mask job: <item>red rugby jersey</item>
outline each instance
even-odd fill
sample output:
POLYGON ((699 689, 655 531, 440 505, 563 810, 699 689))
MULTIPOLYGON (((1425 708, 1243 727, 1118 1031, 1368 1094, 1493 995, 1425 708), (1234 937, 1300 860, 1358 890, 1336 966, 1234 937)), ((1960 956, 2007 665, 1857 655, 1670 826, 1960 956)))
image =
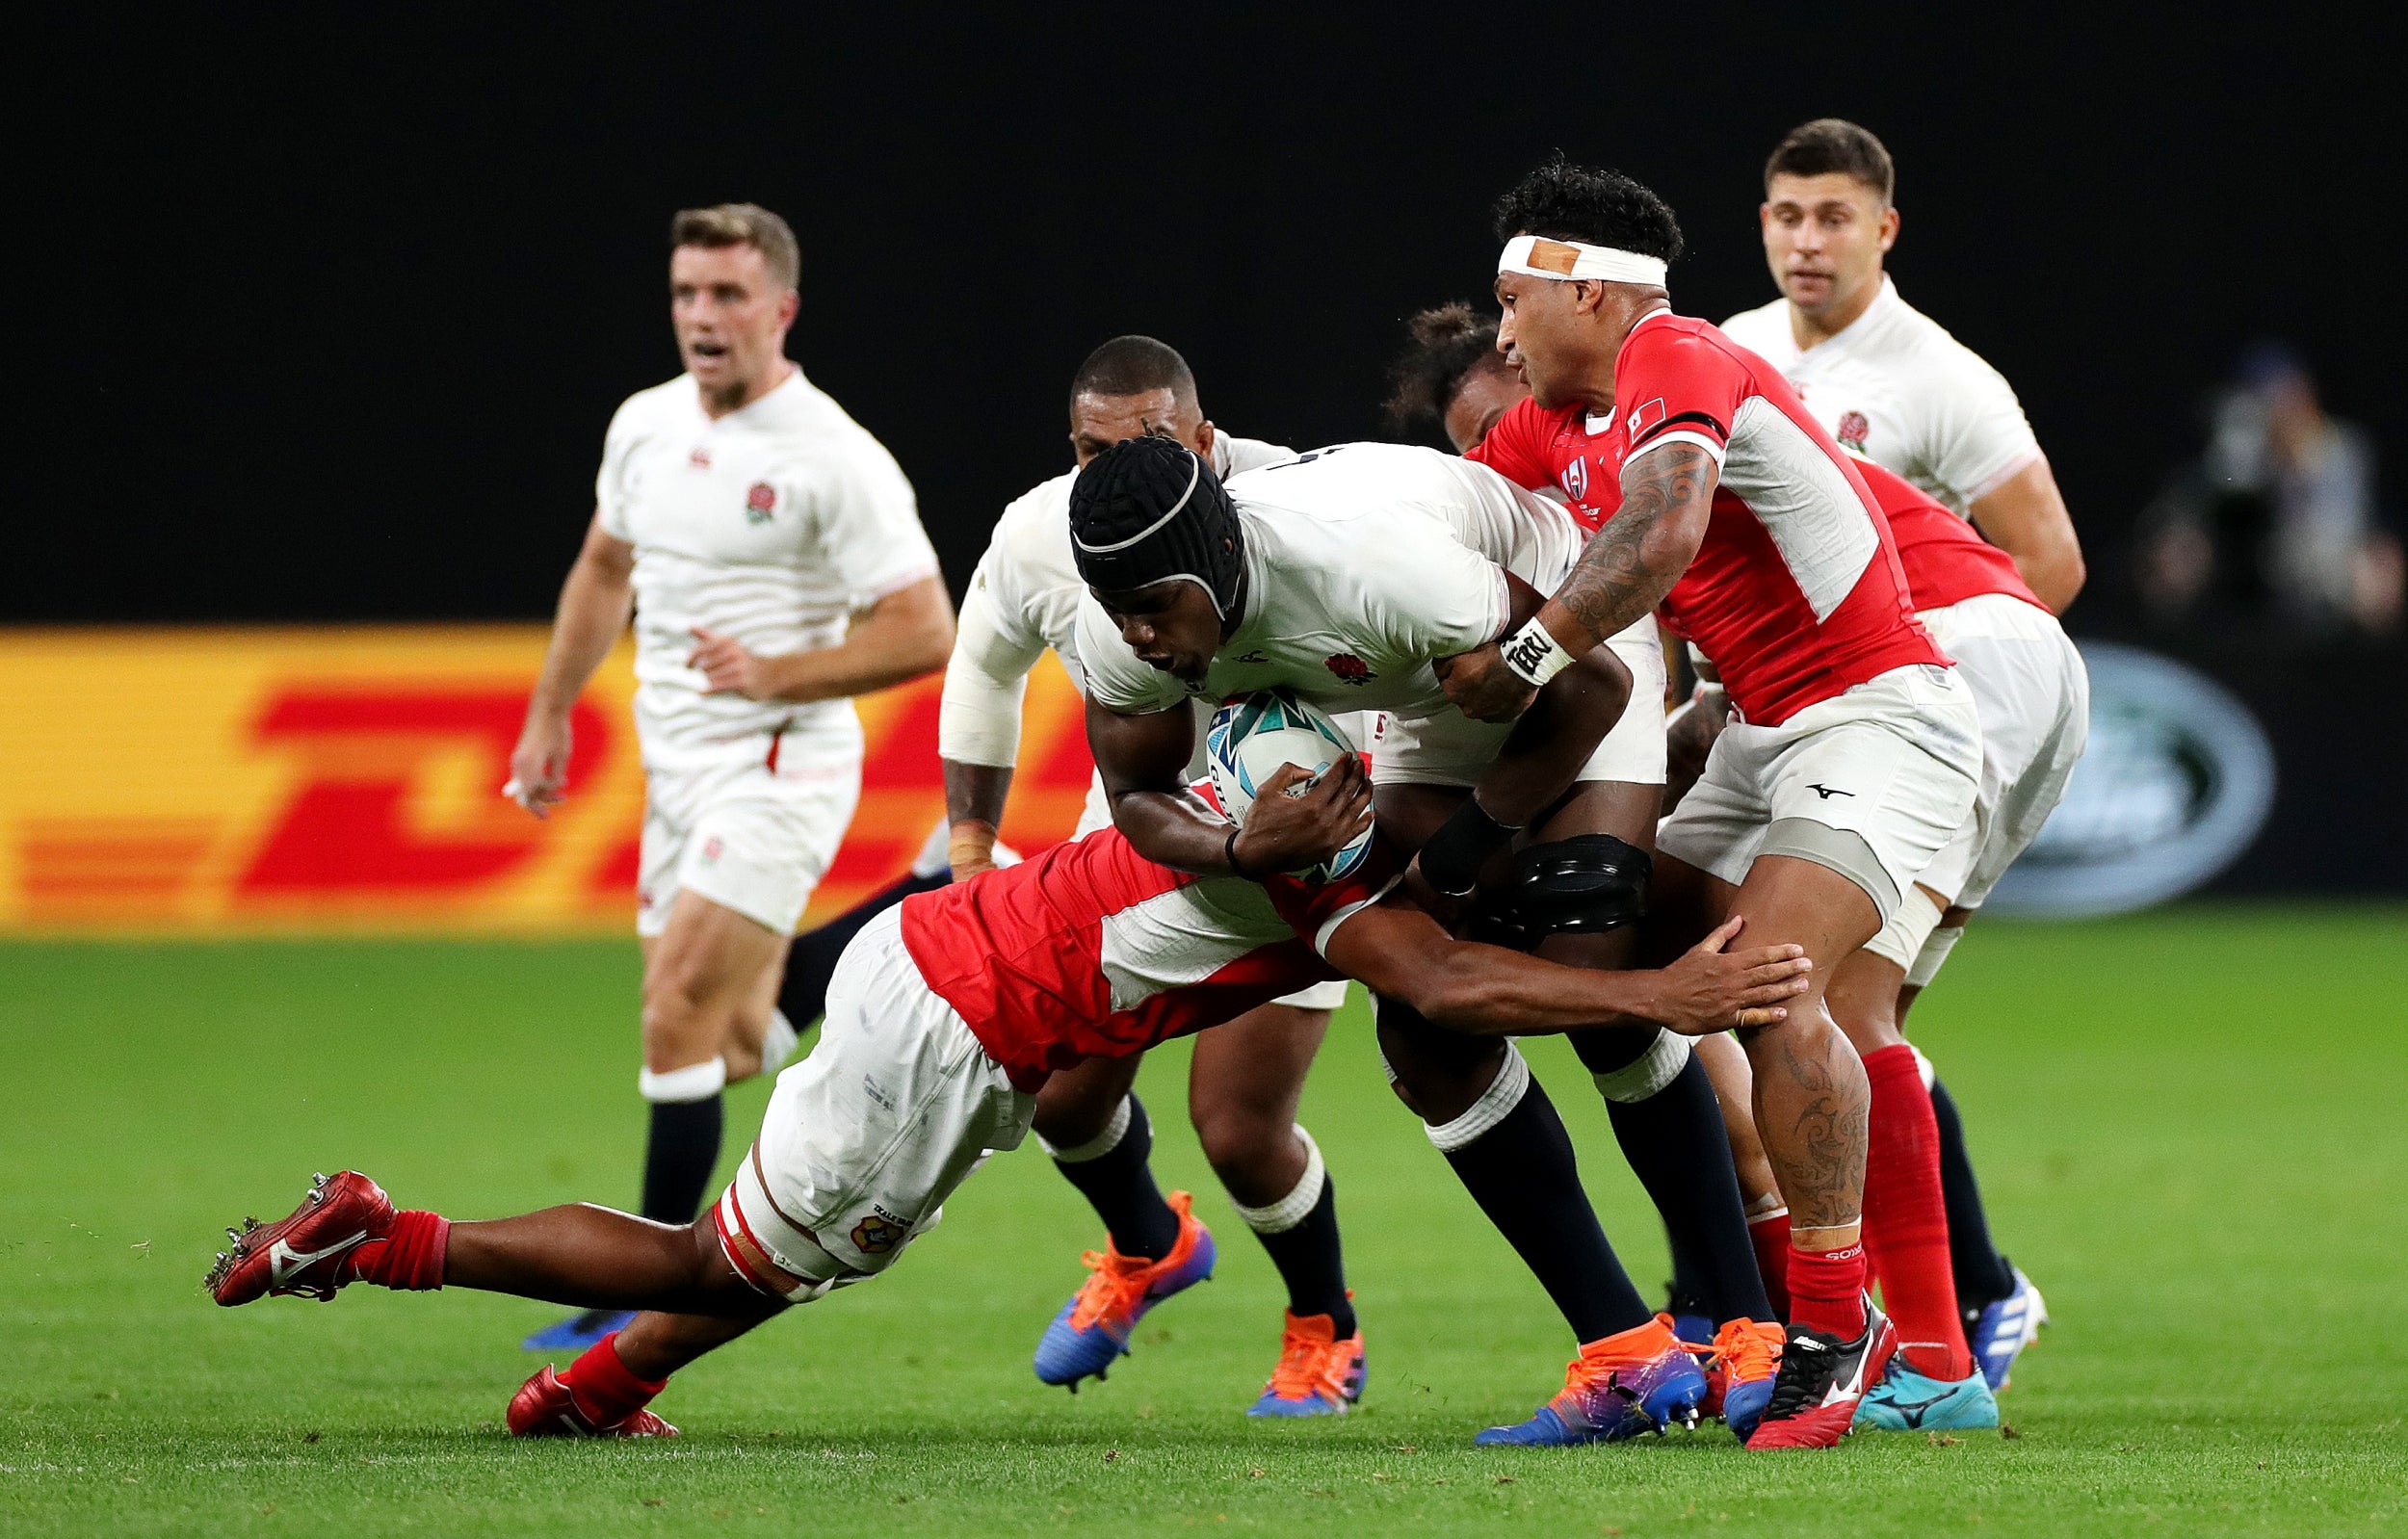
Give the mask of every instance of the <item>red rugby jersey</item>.
POLYGON ((1701 446, 1720 466, 1709 526, 1697 556, 1663 602, 1662 616, 1710 657, 1743 719, 1768 725, 1899 665, 1950 662, 1919 623, 1890 531, 1855 463, 1807 412, 1779 372, 1704 321, 1656 311, 1633 327, 1615 365, 1615 409, 1603 417, 1570 407, 1546 413, 1527 399, 1507 411, 1471 455, 1527 487, 1558 487, 1593 532, 1620 507, 1622 466, 1633 456, 1679 441, 1701 446))
POLYGON ((1982 594, 2005 594, 2045 610, 2046 606, 2031 591, 2005 552, 1988 543, 1968 522, 1902 478, 1871 460, 1857 459, 1856 467, 1889 522, 1898 558, 1909 582, 1914 608, 1919 612, 1947 607, 1982 594))
POLYGON ((1401 867, 1380 842, 1350 877, 1320 886, 1281 876, 1265 883, 1179 873, 1142 858, 1117 830, 1108 827, 1016 865, 903 900, 900 919, 904 945, 929 987, 959 1013, 991 1057, 1026 1085, 1088 1057, 1128 1056, 1222 1021, 1310 984, 1339 978, 1319 952, 1338 924, 1384 895, 1401 867))

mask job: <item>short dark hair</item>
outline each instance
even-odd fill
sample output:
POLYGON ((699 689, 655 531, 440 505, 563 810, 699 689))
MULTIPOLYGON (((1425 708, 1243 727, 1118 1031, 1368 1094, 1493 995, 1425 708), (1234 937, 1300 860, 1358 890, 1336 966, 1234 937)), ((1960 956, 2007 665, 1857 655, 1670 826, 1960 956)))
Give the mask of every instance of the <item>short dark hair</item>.
POLYGON ((1426 419, 1442 422, 1465 377, 1485 361, 1497 361, 1498 321, 1461 300, 1418 311, 1406 321, 1409 341, 1389 368, 1390 392, 1382 409, 1392 431, 1406 433, 1426 419))
POLYGON ((1672 210, 1649 189, 1617 171, 1570 164, 1559 152, 1527 175, 1494 206, 1494 229, 1500 242, 1523 234, 1616 248, 1671 262, 1680 256, 1684 243, 1672 210))
POLYGON ((1196 382, 1188 363, 1176 350, 1154 338, 1133 334, 1113 337, 1091 352, 1075 374, 1070 390, 1073 403, 1079 395, 1132 396, 1165 389, 1192 401, 1196 382))
POLYGON ((1845 174, 1878 194, 1884 208, 1894 202, 1895 166, 1889 151, 1875 135, 1856 123, 1829 117, 1809 121, 1792 130, 1773 150, 1766 166, 1765 180, 1767 192, 1775 175, 1812 176, 1834 173, 1845 174))
POLYGON ((798 286, 799 272, 798 246, 790 226, 781 217, 754 203, 737 203, 681 210, 673 218, 670 238, 672 251, 681 247, 719 248, 748 245, 759 250, 772 280, 787 290, 798 286))

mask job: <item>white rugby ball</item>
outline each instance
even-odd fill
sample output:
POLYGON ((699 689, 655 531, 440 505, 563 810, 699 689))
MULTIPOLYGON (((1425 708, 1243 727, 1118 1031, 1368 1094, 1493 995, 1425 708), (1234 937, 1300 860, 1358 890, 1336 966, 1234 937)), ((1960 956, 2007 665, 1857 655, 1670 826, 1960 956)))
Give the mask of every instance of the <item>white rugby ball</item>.
MULTIPOLYGON (((1356 754, 1356 746, 1326 714, 1283 687, 1233 696, 1217 711, 1206 732, 1206 763, 1215 794, 1230 820, 1242 826, 1258 792, 1284 765, 1297 765, 1316 778, 1342 756, 1356 754)), ((1344 878, 1362 864, 1374 836, 1368 829, 1331 858, 1291 874, 1315 883, 1344 878)), ((1299 796, 1314 781, 1299 781, 1288 794, 1299 796)))

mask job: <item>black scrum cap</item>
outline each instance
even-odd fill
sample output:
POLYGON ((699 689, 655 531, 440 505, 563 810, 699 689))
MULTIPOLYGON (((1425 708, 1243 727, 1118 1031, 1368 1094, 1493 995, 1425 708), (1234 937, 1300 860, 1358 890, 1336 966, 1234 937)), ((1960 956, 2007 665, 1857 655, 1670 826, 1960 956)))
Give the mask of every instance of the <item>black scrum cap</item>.
POLYGON ((1076 563, 1084 583, 1104 592, 1125 592, 1171 580, 1191 581, 1205 588, 1224 620, 1235 611, 1243 563, 1243 535, 1232 500, 1203 457, 1170 439, 1150 436, 1123 440, 1097 456, 1079 475, 1070 492, 1069 516, 1076 563))

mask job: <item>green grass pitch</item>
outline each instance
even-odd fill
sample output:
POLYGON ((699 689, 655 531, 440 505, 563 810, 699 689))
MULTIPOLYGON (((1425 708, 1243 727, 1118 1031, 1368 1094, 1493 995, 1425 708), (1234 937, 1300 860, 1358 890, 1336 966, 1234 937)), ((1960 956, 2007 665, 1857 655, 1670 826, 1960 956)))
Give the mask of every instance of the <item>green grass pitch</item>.
MULTIPOLYGON (((1360 1004, 1340 1018, 1304 1109, 1331 1162, 1371 1355, 1367 1401, 1346 1420, 1264 1425, 1240 1415, 1271 1365, 1282 1295, 1183 1130, 1184 1051, 1167 1049, 1145 1070, 1165 1184, 1191 1187, 1222 1243, 1219 1277, 1156 1312, 1111 1383, 1072 1397, 1035 1383, 1027 1360, 1096 1227, 1034 1146, 994 1161, 889 1277, 792 1314, 681 1376, 659 1404, 685 1437, 631 1446, 514 1444, 496 1429, 506 1398, 534 1365, 514 1342, 556 1309, 464 1291, 212 1308, 197 1284, 228 1222, 287 1212, 313 1169, 365 1168, 406 1203, 477 1217, 578 1198, 630 1200, 638 1150, 632 943, 0 945, 0 1037, 8 1082, 0 1176, 0 1302, 10 1363, 0 1399, 0 1532, 51 1533, 1426 1533, 2408 1532, 2402 1192, 2408 1188, 2408 909, 2194 907, 2084 927, 1980 925, 1915 1024, 1961 1100, 2002 1242, 2044 1287, 2057 1319, 2002 1402, 2015 1436, 1865 1435, 1825 1455, 1747 1456, 1719 1428, 1625 1447, 1537 1452, 1473 1449, 1479 1426, 1523 1416, 1556 1388, 1573 1343, 1382 1083, 1360 1004)), ((1588 1184, 1634 1273, 1651 1291, 1664 1271, 1662 1239, 1569 1053, 1548 1041, 1531 1057, 1572 1124, 1588 1184)), ((731 1098, 731 1159, 749 1135, 765 1095, 752 1085, 731 1098)))

